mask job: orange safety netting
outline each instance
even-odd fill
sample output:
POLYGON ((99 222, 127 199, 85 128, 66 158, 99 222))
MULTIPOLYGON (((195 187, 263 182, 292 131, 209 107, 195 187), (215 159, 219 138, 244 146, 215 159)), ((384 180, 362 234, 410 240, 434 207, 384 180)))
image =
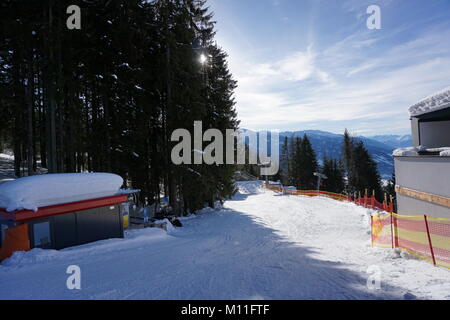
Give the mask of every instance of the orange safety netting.
POLYGON ((379 247, 388 248, 392 248, 394 244, 392 238, 393 229, 392 228, 392 215, 377 215, 372 217, 371 227, 372 231, 371 233, 372 235, 372 244, 379 247))
POLYGON ((312 197, 317 196, 322 196, 331 198, 336 200, 354 202, 355 204, 363 206, 369 208, 377 209, 385 211, 392 211, 393 208, 392 203, 388 204, 387 201, 381 203, 377 201, 373 195, 369 197, 367 195, 353 198, 349 195, 340 194, 331 192, 314 190, 298 190, 286 189, 282 187, 276 185, 264 184, 264 187, 268 189, 273 191, 291 195, 308 196, 312 197))
POLYGON ((389 214, 372 216, 372 245, 385 248, 400 248, 420 258, 431 262, 436 265, 450 268, 450 219, 442 219, 425 216, 408 216, 393 213, 389 214))

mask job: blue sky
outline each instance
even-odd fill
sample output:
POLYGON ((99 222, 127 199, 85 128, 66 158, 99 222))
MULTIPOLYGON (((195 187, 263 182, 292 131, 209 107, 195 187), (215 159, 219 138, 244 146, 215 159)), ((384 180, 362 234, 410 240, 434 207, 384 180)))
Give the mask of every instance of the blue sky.
POLYGON ((229 66, 239 86, 235 94, 241 127, 254 130, 297 130, 314 129, 342 133, 346 127, 355 134, 367 135, 380 134, 404 134, 410 132, 408 108, 421 99, 450 85, 450 0, 223 0, 209 0, 208 4, 217 22, 217 42, 229 55, 229 66), (365 24, 369 16, 366 12, 368 5, 378 5, 381 9, 381 30, 369 30, 365 24))

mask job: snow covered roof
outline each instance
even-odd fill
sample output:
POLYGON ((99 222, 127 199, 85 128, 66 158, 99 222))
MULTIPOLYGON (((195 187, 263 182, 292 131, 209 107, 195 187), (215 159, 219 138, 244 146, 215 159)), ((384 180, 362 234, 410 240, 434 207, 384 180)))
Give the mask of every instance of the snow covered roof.
POLYGON ((117 195, 123 183, 123 179, 118 175, 107 173, 67 173, 65 174, 48 174, 25 177, 4 183, 0 185, 0 208, 3 208, 10 212, 24 209, 36 211, 41 207, 86 200, 117 195))
POLYGON ((450 87, 442 90, 420 101, 414 105, 409 108, 410 116, 417 116, 444 109, 449 108, 450 106, 450 87))
POLYGON ((434 148, 427 148, 423 146, 418 146, 420 147, 410 147, 397 149, 393 151, 393 155, 394 157, 417 156, 421 154, 419 153, 435 153, 442 157, 449 157, 450 155, 450 147, 434 148))

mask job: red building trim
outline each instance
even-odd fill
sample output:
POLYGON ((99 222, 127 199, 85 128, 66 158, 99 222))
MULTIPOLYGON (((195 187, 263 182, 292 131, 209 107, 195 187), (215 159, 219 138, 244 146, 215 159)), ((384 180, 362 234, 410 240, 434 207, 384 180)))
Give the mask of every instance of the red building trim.
POLYGON ((86 200, 82 201, 42 207, 39 208, 37 212, 29 210, 24 210, 8 212, 4 209, 0 208, 0 219, 18 222, 23 222, 35 219, 43 218, 67 213, 114 205, 129 201, 127 195, 117 195, 115 196, 86 200))

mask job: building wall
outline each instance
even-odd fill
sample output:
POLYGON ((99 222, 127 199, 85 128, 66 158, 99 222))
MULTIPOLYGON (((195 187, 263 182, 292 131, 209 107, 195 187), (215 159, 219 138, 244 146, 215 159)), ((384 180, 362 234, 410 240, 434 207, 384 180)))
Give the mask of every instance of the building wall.
POLYGON ((417 147, 420 145, 419 125, 419 119, 415 117, 414 117, 410 119, 412 120, 411 121, 412 137, 413 145, 417 147))
POLYGON ((397 195, 397 199, 398 213, 404 215, 412 215, 410 216, 418 215, 422 216, 426 214, 428 216, 439 218, 445 218, 450 219, 450 208, 445 207, 435 204, 416 199, 401 195, 397 195))
MULTIPOLYGON (((400 186, 416 190, 446 197, 450 197, 450 157, 426 156, 416 156, 412 157, 395 157, 395 162, 396 184, 400 186)), ((397 194, 398 213, 406 215, 425 215, 444 218, 450 218, 450 208, 397 194)))
POLYGON ((123 229, 122 216, 119 205, 109 206, 62 214, 40 219, 31 220, 27 222, 30 229, 30 240, 32 248, 36 247, 48 249, 61 249, 73 246, 80 245, 100 240, 114 238, 123 238, 123 229), (45 237, 44 241, 39 237, 45 237))

